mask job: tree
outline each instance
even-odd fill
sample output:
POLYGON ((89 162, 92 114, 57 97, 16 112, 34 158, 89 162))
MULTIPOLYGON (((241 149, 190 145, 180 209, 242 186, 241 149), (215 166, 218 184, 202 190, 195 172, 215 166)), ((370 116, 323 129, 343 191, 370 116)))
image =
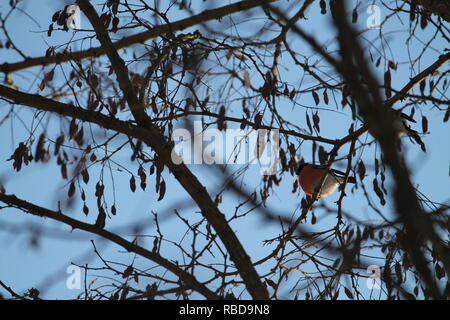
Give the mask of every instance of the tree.
MULTIPOLYGON (((0 86, 2 131, 14 144, 9 152, 7 139, 2 138, 6 177, 1 180, 0 212, 9 218, 3 230, 15 230, 17 215, 37 216, 36 228, 19 228, 21 233, 32 234, 33 244, 51 234, 47 220, 56 221, 68 238, 87 232, 96 240, 81 239, 98 258, 93 262, 81 261, 71 263, 83 270, 85 281, 79 299, 229 298, 287 299, 446 299, 450 298, 448 233, 450 229, 449 208, 438 192, 449 183, 434 167, 426 172, 436 177, 434 189, 420 190, 411 173, 413 156, 443 161, 436 149, 426 146, 447 143, 432 130, 450 118, 448 73, 449 8, 446 2, 406 0, 368 4, 354 1, 277 1, 245 0, 227 5, 181 1, 76 1, 76 5, 44 11, 49 27, 42 29, 41 56, 31 56, 19 39, 18 14, 31 24, 38 23, 27 8, 29 1, 11 1, 2 8, 2 49, 9 60, 0 66, 5 82, 0 86), (312 162, 343 170, 343 183, 332 197, 320 198, 320 188, 309 197, 302 193, 297 172, 301 162, 312 162), (43 169, 53 172, 47 179, 61 188, 51 201, 33 201, 25 195, 42 192, 35 179, 10 188, 10 180, 24 171, 43 169), (254 221, 270 226, 277 233, 251 245, 245 233, 256 233, 254 221), (134 203, 144 195, 139 223, 120 230, 114 221, 126 223, 134 203), (399 118, 393 110, 402 112, 408 121, 407 135, 399 140, 395 125, 399 118), (238 132, 243 133, 222 156, 224 145, 217 141, 238 132), (97 247, 102 239, 122 250, 118 256, 97 247), (272 155, 269 170, 259 174, 264 152, 272 155), (203 148, 195 139, 203 132, 203 148), (357 176, 357 183, 351 187, 349 178, 357 176), (76 19, 81 13, 83 17, 81 26, 76 19), (180 133, 182 141, 173 138, 180 133)), ((22 294, 5 280, 0 283, 6 294, 19 299, 39 299, 43 288, 32 288, 22 294)))

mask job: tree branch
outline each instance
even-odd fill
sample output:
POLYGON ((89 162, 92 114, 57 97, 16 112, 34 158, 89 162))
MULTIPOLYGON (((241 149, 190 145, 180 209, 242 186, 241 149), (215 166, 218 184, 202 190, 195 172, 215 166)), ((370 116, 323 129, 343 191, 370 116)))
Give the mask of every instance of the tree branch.
MULTIPOLYGON (((139 102, 137 95, 128 76, 128 71, 123 60, 121 59, 97 13, 88 0, 76 0, 84 14, 85 13, 95 30, 97 37, 105 51, 117 76, 118 81, 133 115, 139 126, 143 127, 149 130, 153 142, 151 146, 157 154, 161 156, 165 165, 169 167, 176 177, 185 179, 187 177, 191 181, 186 181, 184 186, 185 190, 192 183, 197 184, 198 189, 190 195, 194 200, 197 196, 197 202, 202 210, 205 217, 211 224, 218 233, 236 265, 252 297, 256 299, 267 299, 268 297, 266 288, 263 285, 247 254, 222 214, 212 200, 205 188, 185 166, 181 169, 180 166, 173 163, 171 149, 165 138, 155 126, 150 122, 150 118, 146 113, 143 103, 139 102), (176 174, 180 170, 184 171, 184 173, 176 174)), ((183 180, 179 179, 180 182, 183 186, 183 180)))
POLYGON ((211 291, 204 285, 197 281, 195 277, 164 258, 158 254, 147 250, 133 243, 128 241, 117 235, 108 231, 99 228, 94 225, 82 222, 65 215, 60 212, 56 212, 33 204, 18 198, 14 195, 8 195, 0 193, 0 201, 11 206, 33 215, 52 219, 70 226, 74 229, 79 229, 94 234, 96 234, 124 248, 129 252, 133 252, 158 264, 175 274, 187 285, 192 289, 198 292, 209 299, 219 299, 221 298, 211 291))
POLYGON ((428 266, 427 259, 421 249, 425 240, 430 240, 433 244, 440 245, 440 239, 436 234, 432 224, 421 207, 409 176, 409 171, 403 157, 398 151, 395 143, 396 133, 392 124, 394 119, 389 107, 381 107, 381 98, 376 80, 369 68, 356 34, 348 23, 344 2, 332 1, 333 18, 339 32, 338 37, 343 61, 342 66, 342 75, 352 89, 351 94, 358 103, 359 112, 367 123, 373 127, 383 153, 383 161, 390 168, 394 183, 394 199, 398 216, 405 225, 405 234, 400 236, 399 240, 411 257, 416 269, 424 281, 429 295, 436 299, 442 299, 442 294, 428 266))
POLYGON ((421 6, 433 14, 437 15, 443 19, 448 22, 450 22, 450 2, 447 0, 411 0, 409 1, 414 1, 416 4, 421 6))
MULTIPOLYGON (((223 116, 219 114, 208 111, 192 111, 188 110, 181 113, 166 117, 156 118, 151 119, 151 122, 171 120, 173 119, 190 116, 191 115, 205 116, 213 118, 222 119, 223 121, 227 121, 245 124, 246 126, 255 127, 258 125, 251 121, 246 118, 238 118, 227 116, 223 116)), ((267 125, 262 124, 257 127, 260 129, 274 130, 278 130, 280 133, 300 138, 305 140, 314 141, 320 142, 332 145, 338 144, 340 140, 335 140, 326 138, 319 136, 315 136, 304 134, 294 130, 290 130, 279 128, 274 127, 267 125)))
POLYGON ((422 81, 422 80, 431 75, 448 61, 450 60, 450 51, 448 53, 441 55, 434 63, 424 70, 412 78, 410 80, 400 91, 391 98, 385 102, 387 106, 392 106, 397 102, 403 99, 409 91, 422 81))
POLYGON ((16 298, 20 300, 30 300, 18 294, 11 289, 13 288, 11 288, 5 284, 0 280, 0 286, 2 287, 11 294, 11 296, 16 298))
MULTIPOLYGON (((275 2, 279 0, 245 0, 215 9, 206 10, 199 14, 188 18, 176 21, 170 24, 160 25, 156 26, 150 30, 123 38, 114 43, 114 47, 118 50, 138 44, 142 43, 166 33, 180 31, 193 26, 212 20, 217 19, 235 13, 248 10, 259 6, 263 3, 275 2)), ((73 60, 77 61, 92 57, 97 57, 105 54, 105 49, 101 46, 95 48, 67 53, 59 53, 49 57, 44 57, 46 56, 25 59, 24 61, 13 63, 5 63, 0 66, 0 72, 7 74, 37 66, 44 66, 52 64, 57 64, 73 60)))
POLYGON ((116 131, 141 140, 153 149, 183 187, 200 208, 203 215, 213 227, 228 251, 248 289, 250 294, 256 299, 268 299, 267 289, 262 283, 250 259, 236 235, 228 224, 224 215, 220 212, 208 193, 206 189, 183 163, 177 165, 172 162, 171 155, 172 148, 167 142, 162 134, 155 127, 145 128, 140 127, 127 122, 112 118, 98 112, 88 110, 59 102, 34 94, 29 94, 22 92, 0 85, 0 96, 13 100, 16 103, 51 112, 88 122, 97 124, 103 128, 116 131))
POLYGON ((123 60, 119 55, 117 50, 114 46, 103 23, 101 22, 97 13, 91 4, 86 0, 77 0, 77 3, 83 12, 87 17, 94 28, 96 35, 111 63, 111 66, 117 77, 118 84, 122 91, 130 109, 137 123, 145 127, 149 126, 150 119, 145 112, 144 104, 139 102, 137 95, 129 78, 129 72, 123 60))

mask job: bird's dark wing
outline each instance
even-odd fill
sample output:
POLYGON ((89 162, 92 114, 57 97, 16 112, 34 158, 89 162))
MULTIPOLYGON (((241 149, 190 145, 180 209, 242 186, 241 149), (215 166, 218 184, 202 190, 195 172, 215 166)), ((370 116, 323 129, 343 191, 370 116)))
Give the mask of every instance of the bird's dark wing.
MULTIPOLYGON (((341 178, 345 178, 345 173, 339 170, 333 169, 331 169, 330 172, 334 175, 341 178)), ((352 183, 356 183, 356 178, 352 176, 349 176, 347 180, 347 182, 352 183)))
POLYGON ((339 170, 334 169, 330 169, 330 173, 331 172, 336 175, 338 176, 345 177, 345 173, 339 170))

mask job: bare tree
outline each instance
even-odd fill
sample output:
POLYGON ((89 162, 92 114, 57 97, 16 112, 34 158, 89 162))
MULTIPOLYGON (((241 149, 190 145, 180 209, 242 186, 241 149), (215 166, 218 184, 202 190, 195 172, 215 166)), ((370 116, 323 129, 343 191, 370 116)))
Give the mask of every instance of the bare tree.
MULTIPOLYGON (((9 60, 0 65, 5 81, 0 86, 0 128, 11 137, 1 136, 6 175, 0 176, 0 212, 6 216, 29 215, 45 218, 38 223, 45 230, 34 236, 46 238, 52 231, 44 228, 50 219, 64 226, 67 238, 79 236, 78 229, 95 236, 91 249, 97 258, 95 263, 74 263, 84 271, 85 284, 79 299, 279 299, 446 299, 450 297, 449 205, 426 197, 436 190, 421 190, 413 180, 408 154, 439 158, 426 150, 430 141, 442 139, 431 132, 438 123, 446 123, 450 116, 448 53, 450 8, 446 1, 405 0, 401 1, 246 0, 227 5, 188 1, 79 1, 46 13, 49 26, 37 34, 50 40, 57 37, 57 45, 42 44, 42 56, 30 57, 18 39, 17 15, 26 16, 31 25, 36 22, 25 1, 11 0, 1 8, 1 49, 9 60), (177 142, 172 138, 179 128, 194 132, 199 122, 203 132, 214 129, 225 136, 233 129, 257 134, 256 149, 249 152, 258 161, 275 141, 273 172, 257 175, 251 162, 235 166, 242 145, 251 145, 246 135, 236 144, 232 158, 220 163, 206 159, 204 150, 188 141, 194 159, 202 158, 203 164, 191 165, 186 154, 177 154, 177 142), (7 185, 19 171, 41 162, 53 169, 54 175, 48 178, 64 186, 49 203, 36 203, 23 196, 29 186, 13 189, 7 185), (304 162, 321 164, 326 172, 339 167, 343 170, 336 202, 321 196, 325 175, 310 197, 301 192, 301 166, 304 162), (154 200, 144 205, 152 224, 139 224, 116 231, 108 227, 138 198, 139 188, 154 195, 154 200), (251 230, 253 217, 277 229, 277 235, 258 243, 268 254, 257 258, 235 226, 251 230), (97 244, 103 239, 133 255, 132 264, 107 255, 97 244), (14 122, 26 127, 25 138, 16 142, 13 130, 3 129, 14 122), (178 223, 184 225, 184 236, 163 231, 160 224, 178 223), (357 206, 364 206, 372 220, 363 220, 357 206), (399 139, 398 122, 404 126, 405 136, 399 139), (87 281, 102 273, 102 281, 87 281), (12 154, 8 150, 8 138, 13 141, 12 154), (82 26, 76 22, 80 13, 84 18, 82 26)), ((0 278, 0 285, 13 299, 40 299, 42 288, 31 288, 25 293, 16 291, 14 284, 0 278)), ((17 233, 13 222, 4 222, 2 230, 17 233)), ((19 228, 21 233, 34 233, 33 228, 19 228)))

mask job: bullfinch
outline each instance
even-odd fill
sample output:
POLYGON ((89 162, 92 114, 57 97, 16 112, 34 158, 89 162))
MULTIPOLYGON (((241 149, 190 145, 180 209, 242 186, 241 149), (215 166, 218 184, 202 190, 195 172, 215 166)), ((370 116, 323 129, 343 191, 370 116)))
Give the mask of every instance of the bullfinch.
MULTIPOLYGON (((306 163, 301 163, 297 170, 298 179, 303 190, 307 195, 311 196, 316 193, 320 190, 320 194, 316 198, 320 198, 328 196, 334 192, 340 184, 341 185, 344 181, 345 177, 345 173, 338 170, 330 169, 326 174, 326 166, 317 165, 306 163), (326 176, 321 189, 320 189, 323 177, 324 177, 325 172, 326 176)), ((348 177, 347 183, 356 183, 355 177, 348 177)))
MULTIPOLYGON (((410 128, 407 122, 417 123, 414 119, 406 114, 396 110, 392 110, 394 114, 394 119, 393 126, 398 138, 400 138, 406 135, 414 139, 421 147, 424 152, 425 150, 425 146, 420 137, 417 131, 410 128)), ((376 135, 369 129, 369 133, 376 138, 376 135)))
MULTIPOLYGON (((417 122, 412 118, 404 113, 398 112, 393 110, 394 118, 393 126, 399 138, 410 133, 411 132, 417 133, 417 132, 413 130, 408 126, 407 121, 415 123, 417 122)), ((376 136, 373 131, 369 128, 369 132, 372 136, 376 137, 376 136)))

